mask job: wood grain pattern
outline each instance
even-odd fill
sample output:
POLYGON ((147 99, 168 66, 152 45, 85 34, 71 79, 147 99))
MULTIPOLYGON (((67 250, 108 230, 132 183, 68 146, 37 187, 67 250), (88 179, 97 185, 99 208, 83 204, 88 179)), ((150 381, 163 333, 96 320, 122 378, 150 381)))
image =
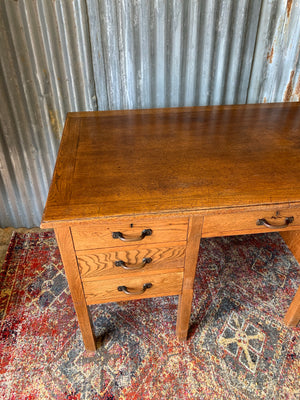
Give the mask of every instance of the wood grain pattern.
POLYGON ((296 293, 284 318, 284 322, 289 326, 296 327, 300 320, 300 287, 299 287, 296 293))
POLYGON ((64 129, 57 158, 55 169, 48 196, 48 201, 56 207, 61 205, 61 196, 63 193, 65 203, 69 203, 71 199, 71 186, 75 169, 77 148, 78 148, 80 132, 80 119, 71 119, 67 118, 64 129))
POLYGON ((62 141, 61 152, 65 158, 77 159, 71 175, 59 159, 54 173, 53 182, 60 180, 68 183, 55 190, 55 185, 51 187, 42 223, 44 227, 54 226, 55 222, 115 216, 190 210, 195 211, 278 203, 300 202, 300 136, 300 120, 299 103, 204 107, 190 107, 178 109, 149 110, 78 114, 68 117, 62 141), (80 136, 74 151, 74 140, 68 118, 74 123, 80 123, 80 136))
POLYGON ((112 249, 103 249, 102 252, 97 251, 93 253, 86 251, 84 251, 79 254, 77 252, 77 258, 82 281, 87 280, 103 278, 108 278, 112 276, 119 276, 123 275, 127 276, 131 274, 149 274, 149 272, 154 272, 161 269, 170 269, 179 268, 183 269, 184 264, 185 246, 185 242, 181 243, 165 244, 159 247, 134 246, 112 249), (142 263, 144 258, 150 258, 152 259, 151 263, 147 264, 142 269, 135 271, 126 270, 121 267, 116 267, 114 263, 120 260, 124 261, 129 267, 133 267, 138 264, 142 263))
POLYGON ((166 273, 154 273, 147 275, 132 277, 127 277, 121 276, 117 279, 105 280, 96 280, 83 282, 84 289, 87 303, 89 305, 114 301, 123 301, 162 296, 177 295, 181 292, 183 274, 183 270, 178 272, 166 273), (145 283, 152 283, 153 286, 141 295, 127 295, 122 292, 118 291, 118 286, 127 286, 129 290, 140 290, 145 283))
POLYGON ((87 350, 96 351, 96 346, 95 339, 93 331, 91 319, 84 294, 76 259, 69 228, 67 227, 55 229, 55 233, 64 266, 65 271, 74 306, 76 312, 84 343, 87 350))
POLYGON ((298 262, 300 265, 300 230, 296 231, 281 232, 282 239, 283 238, 284 239, 287 245, 290 249, 298 262))
MULTIPOLYGON (((285 323, 289 326, 297 326, 300 320, 300 287, 299 287, 294 297, 286 314, 284 319, 285 323)), ((288 232, 282 232, 281 235, 292 252, 299 264, 300 264, 300 231, 290 231, 288 232)))
POLYGON ((276 226, 284 224, 286 217, 294 217, 294 221, 288 226, 289 230, 299 230, 300 224, 300 208, 294 208, 280 209, 275 206, 272 210, 263 210, 248 212, 238 212, 230 214, 231 213, 220 215, 211 215, 205 216, 203 226, 202 237, 209 237, 224 236, 257 233, 281 231, 285 230, 288 228, 268 228, 264 226, 259 226, 255 223, 260 219, 265 218, 269 223, 276 226))
POLYGON ((188 241, 187 244, 182 290, 179 300, 176 330, 176 334, 179 340, 186 340, 188 332, 192 304, 194 280, 201 237, 203 221, 203 217, 199 216, 192 216, 189 221, 188 241))
POLYGON ((138 237, 144 229, 152 228, 152 232, 151 236, 147 236, 141 241, 134 242, 137 245, 153 243, 181 241, 186 240, 188 219, 186 217, 182 218, 178 218, 166 219, 157 219, 145 218, 144 220, 136 222, 134 218, 125 222, 119 221, 107 221, 91 226, 87 224, 78 225, 72 228, 72 233, 75 249, 80 250, 124 246, 130 246, 134 243, 132 242, 124 242, 119 239, 113 239, 112 234, 114 232, 121 232, 125 235, 132 237, 138 237))

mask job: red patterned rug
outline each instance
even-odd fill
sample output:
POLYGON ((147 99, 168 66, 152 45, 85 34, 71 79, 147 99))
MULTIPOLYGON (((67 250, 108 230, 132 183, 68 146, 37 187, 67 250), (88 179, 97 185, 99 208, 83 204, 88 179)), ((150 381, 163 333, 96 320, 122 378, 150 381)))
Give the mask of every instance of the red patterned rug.
POLYGON ((0 337, 0 398, 4 400, 47 399, 68 400, 159 399, 300 399, 300 328, 286 328, 281 320, 300 282, 299 266, 278 234, 209 239, 203 240, 200 248, 189 340, 185 343, 178 342, 175 336, 177 297, 170 297, 124 303, 93 306, 91 310, 97 333, 102 339, 102 345, 96 353, 89 353, 84 350, 54 235, 50 230, 37 234, 13 234, 5 262, 0 272, 1 284, 0 311, 1 324, 0 337))

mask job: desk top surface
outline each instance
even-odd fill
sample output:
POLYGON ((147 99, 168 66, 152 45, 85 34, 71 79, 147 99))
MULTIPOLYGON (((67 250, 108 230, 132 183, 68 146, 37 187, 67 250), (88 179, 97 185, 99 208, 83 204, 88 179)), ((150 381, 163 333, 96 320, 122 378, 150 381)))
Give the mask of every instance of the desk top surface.
POLYGON ((42 223, 42 227, 51 226, 60 221, 167 212, 201 211, 227 208, 300 202, 300 103, 282 103, 278 104, 243 105, 120 111, 68 113, 42 223))

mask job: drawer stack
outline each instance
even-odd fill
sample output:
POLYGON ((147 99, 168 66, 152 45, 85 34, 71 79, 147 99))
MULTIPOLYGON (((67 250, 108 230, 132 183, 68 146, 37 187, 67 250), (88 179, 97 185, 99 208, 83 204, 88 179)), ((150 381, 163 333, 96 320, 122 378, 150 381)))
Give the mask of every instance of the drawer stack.
POLYGON ((121 301, 160 296, 176 295, 181 294, 183 275, 188 221, 188 217, 169 219, 147 219, 136 222, 135 220, 117 221, 85 225, 78 225, 71 228, 72 236, 85 297, 88 305, 116 301, 121 301))

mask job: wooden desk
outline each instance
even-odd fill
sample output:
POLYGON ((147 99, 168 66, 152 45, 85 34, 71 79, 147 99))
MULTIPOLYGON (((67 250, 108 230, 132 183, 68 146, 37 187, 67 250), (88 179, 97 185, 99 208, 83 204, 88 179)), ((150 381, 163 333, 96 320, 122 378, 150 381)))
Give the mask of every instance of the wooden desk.
MULTIPOLYGON (((284 237, 296 256, 300 258, 300 121, 299 103, 271 104, 125 111, 69 113, 67 117, 53 178, 41 226, 45 228, 54 227, 84 342, 87 349, 95 350, 95 342, 87 306, 92 304, 159 296, 179 295, 177 335, 180 340, 187 337, 193 293, 193 285, 198 252, 201 237, 209 237, 277 231, 284 231, 284 237)), ((300 317, 300 294, 299 290, 285 317, 286 324, 296 325, 300 317)))

